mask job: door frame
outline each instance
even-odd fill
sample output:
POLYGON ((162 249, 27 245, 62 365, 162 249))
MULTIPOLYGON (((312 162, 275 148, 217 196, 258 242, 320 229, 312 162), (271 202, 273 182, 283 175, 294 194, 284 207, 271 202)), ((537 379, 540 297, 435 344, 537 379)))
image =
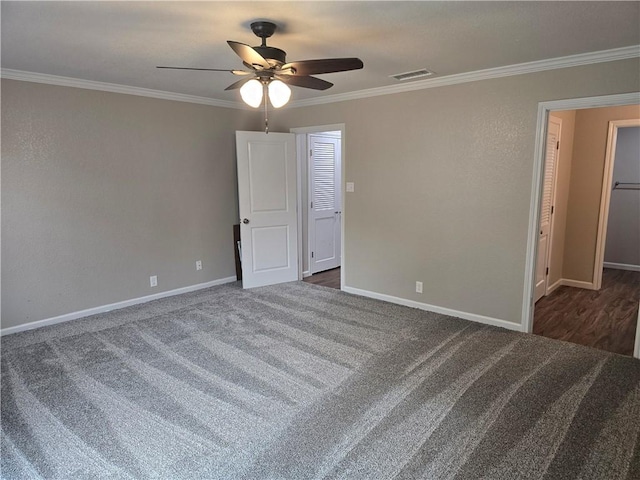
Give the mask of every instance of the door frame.
POLYGON ((640 359, 640 306, 639 304, 638 313, 638 317, 637 324, 635 341, 634 352, 633 356, 636 358, 640 359))
POLYGON ((346 147, 346 128, 344 123, 289 128, 289 132, 296 134, 296 143, 298 174, 298 190, 297 194, 298 210, 298 248, 299 278, 301 279, 306 276, 303 270, 302 238, 303 234, 302 209, 304 208, 302 200, 302 182, 305 181, 308 186, 308 170, 303 170, 307 172, 307 178, 302 178, 303 167, 307 162, 307 141, 306 139, 308 134, 320 134, 331 131, 341 131, 341 187, 342 214, 340 219, 341 225, 341 265, 340 278, 341 290, 344 289, 345 283, 345 227, 346 207, 345 184, 346 157, 345 153, 346 147))
MULTIPOLYGON (((549 115, 552 110, 571 110, 640 104, 640 91, 631 93, 540 102, 538 106, 531 193, 530 202, 528 232, 525 259, 525 272, 522 309, 522 331, 531 333, 533 329, 534 296, 535 278, 535 265, 537 253, 537 237, 540 214, 540 203, 541 199, 546 136, 549 115)), ((636 357, 640 357, 640 335, 636 335, 636 342, 635 349, 636 357)), ((640 316, 639 314, 637 331, 640 327, 640 316)))
POLYGON ((640 118, 636 119, 618 120, 609 121, 605 158, 603 179, 596 244, 596 249, 593 278, 594 289, 599 290, 602 285, 602 279, 606 237, 610 204, 611 192, 611 186, 613 179, 613 174, 617 141, 617 137, 619 128, 632 127, 640 127, 640 118))

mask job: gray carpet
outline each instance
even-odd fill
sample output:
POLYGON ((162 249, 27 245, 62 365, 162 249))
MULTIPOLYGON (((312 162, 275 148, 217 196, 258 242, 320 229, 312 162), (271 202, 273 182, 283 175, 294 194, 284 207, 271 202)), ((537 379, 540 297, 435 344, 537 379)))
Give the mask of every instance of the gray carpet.
POLYGON ((2 338, 2 478, 310 479, 314 478, 375 479, 640 479, 640 361, 629 358, 346 294, 335 290, 299 282, 244 291, 235 283, 2 338))

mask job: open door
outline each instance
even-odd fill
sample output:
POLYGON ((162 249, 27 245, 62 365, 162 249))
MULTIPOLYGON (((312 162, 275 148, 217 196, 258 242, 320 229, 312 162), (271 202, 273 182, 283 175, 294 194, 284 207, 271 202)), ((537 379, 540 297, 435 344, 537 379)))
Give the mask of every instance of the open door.
POLYGON ((534 302, 537 301, 546 294, 548 285, 549 263, 549 256, 551 245, 551 234, 554 210, 555 183, 561 125, 561 119, 550 116, 548 126, 546 144, 546 149, 542 197, 541 202, 536 269, 534 302))
POLYGON ((297 189, 295 142, 295 134, 277 133, 247 132, 237 131, 236 136, 238 179, 239 209, 240 215, 243 289, 298 280, 297 189))

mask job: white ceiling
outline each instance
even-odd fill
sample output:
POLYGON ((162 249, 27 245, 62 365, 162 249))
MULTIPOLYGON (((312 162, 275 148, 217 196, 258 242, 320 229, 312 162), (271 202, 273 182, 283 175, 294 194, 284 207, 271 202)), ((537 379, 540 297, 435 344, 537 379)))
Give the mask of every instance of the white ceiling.
POLYGON ((388 75, 426 67, 443 76, 520 63, 640 44, 640 2, 387 2, 369 1, 347 2, 133 2, 17 2, 3 0, 1 6, 2 68, 84 79, 232 101, 238 98, 238 92, 225 92, 224 88, 238 78, 226 73, 157 70, 155 65, 169 65, 214 68, 242 68, 241 62, 225 42, 229 39, 257 46, 259 39, 249 30, 249 24, 258 18, 274 21, 281 28, 267 43, 285 50, 289 61, 331 57, 360 57, 365 65, 363 70, 318 76, 336 84, 330 90, 320 92, 294 87, 293 99, 302 99, 399 84, 388 75))

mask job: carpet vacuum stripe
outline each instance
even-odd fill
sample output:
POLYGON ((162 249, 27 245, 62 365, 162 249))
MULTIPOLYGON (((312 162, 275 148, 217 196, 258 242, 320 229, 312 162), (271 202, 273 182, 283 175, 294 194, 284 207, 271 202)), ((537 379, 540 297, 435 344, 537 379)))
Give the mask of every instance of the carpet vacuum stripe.
POLYGON ((635 480, 640 477, 640 362, 631 358, 367 298, 302 282, 243 290, 238 283, 217 286, 64 323, 1 337, 1 479, 107 478, 112 479, 292 479, 359 479, 498 480, 535 479, 635 480))

